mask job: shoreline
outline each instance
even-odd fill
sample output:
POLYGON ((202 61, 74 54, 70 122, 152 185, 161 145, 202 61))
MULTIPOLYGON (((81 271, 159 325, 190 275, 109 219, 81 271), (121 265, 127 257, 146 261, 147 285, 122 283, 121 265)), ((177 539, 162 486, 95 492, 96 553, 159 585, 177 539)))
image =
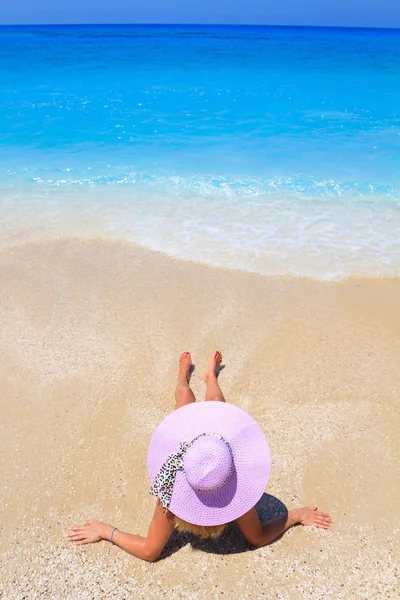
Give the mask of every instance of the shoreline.
POLYGON ((178 260, 122 240, 67 238, 29 242, 0 251, 0 382, 3 393, 1 476, 6 484, 2 492, 2 572, 0 590, 9 599, 52 597, 56 598, 115 597, 194 598, 227 596, 231 598, 281 597, 286 600, 333 596, 338 599, 396 598, 399 531, 391 523, 400 486, 398 463, 400 323, 400 279, 353 279, 337 282, 253 274, 178 260), (215 546, 174 535, 165 558, 149 566, 104 543, 78 549, 68 546, 63 536, 69 526, 86 518, 99 518, 131 532, 145 534, 154 504, 149 496, 146 466, 147 443, 155 426, 174 407, 172 402, 179 352, 191 349, 196 367, 191 384, 198 399, 203 398, 202 367, 215 347, 223 349, 225 366, 220 379, 227 398, 252 414, 265 431, 273 456, 273 472, 266 491, 289 507, 314 503, 333 515, 335 527, 331 533, 295 528, 274 544, 256 551, 247 551, 234 529, 229 531, 220 555, 215 546))
POLYGON ((347 282, 363 282, 378 283, 382 281, 391 281, 395 282, 400 280, 400 274, 382 276, 351 274, 340 278, 320 277, 287 273, 265 273, 240 267, 233 267, 209 262, 205 259, 178 256, 165 250, 148 246, 126 236, 121 233, 116 233, 103 230, 87 230, 93 224, 83 218, 79 224, 81 229, 77 229, 77 224, 73 220, 69 223, 67 218, 61 231, 57 224, 53 230, 47 226, 43 229, 31 230, 28 225, 17 228, 14 223, 9 229, 10 233, 5 227, 2 233, 3 242, 0 238, 0 253, 30 245, 34 246, 44 243, 55 243, 68 240, 80 240, 85 242, 119 244, 131 246, 139 251, 148 252, 171 260, 209 269, 240 275, 248 275, 273 280, 278 279, 311 282, 327 284, 343 284, 347 282), (66 229, 69 224, 71 229, 66 229))
POLYGON ((303 195, 279 197, 246 196, 225 190, 219 197, 209 193, 202 197, 190 194, 184 186, 183 192, 139 189, 132 187, 118 189, 116 185, 106 189, 83 187, 79 193, 74 189, 40 187, 35 191, 13 189, 14 193, 0 193, 1 247, 29 241, 70 237, 103 238, 119 241, 127 241, 156 252, 163 252, 174 258, 193 261, 215 267, 279 277, 304 277, 324 281, 339 281, 349 278, 400 278, 399 207, 395 200, 376 196, 372 202, 365 197, 321 198, 303 195))

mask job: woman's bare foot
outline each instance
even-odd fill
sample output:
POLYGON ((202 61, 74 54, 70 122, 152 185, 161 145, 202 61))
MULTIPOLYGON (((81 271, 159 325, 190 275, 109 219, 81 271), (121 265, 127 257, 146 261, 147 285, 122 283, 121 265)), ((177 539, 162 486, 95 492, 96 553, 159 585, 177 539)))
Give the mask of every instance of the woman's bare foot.
POLYGON ((206 392, 205 399, 207 400, 226 401, 218 382, 217 377, 219 371, 221 367, 222 359, 222 353, 219 351, 215 351, 215 353, 211 356, 208 367, 206 371, 203 376, 203 379, 206 383, 206 392))
POLYGON ((179 373, 177 385, 175 391, 175 409, 181 408, 181 407, 197 401, 189 385, 190 378, 193 368, 190 352, 183 352, 179 358, 179 373))
POLYGON ((203 380, 207 382, 208 378, 212 376, 216 377, 220 368, 222 361, 222 353, 218 350, 211 356, 208 367, 203 376, 203 380))
POLYGON ((289 513, 289 517, 293 520, 295 524, 301 524, 305 526, 314 526, 319 528, 326 529, 333 525, 333 520, 329 514, 318 511, 317 506, 311 506, 307 507, 303 507, 298 509, 291 510, 289 513))
POLYGON ((179 381, 189 383, 190 379, 192 361, 190 352, 183 352, 179 358, 179 381))

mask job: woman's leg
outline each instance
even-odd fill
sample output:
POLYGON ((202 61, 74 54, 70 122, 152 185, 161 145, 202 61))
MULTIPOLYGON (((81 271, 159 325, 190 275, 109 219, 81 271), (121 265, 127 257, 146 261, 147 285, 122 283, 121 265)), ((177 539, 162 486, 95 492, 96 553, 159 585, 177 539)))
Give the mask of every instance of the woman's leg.
POLYGON ((191 365, 191 356, 189 352, 185 352, 180 355, 179 362, 179 369, 178 382, 175 391, 175 402, 176 400, 175 410, 185 405, 195 402, 197 401, 189 385, 191 365))
POLYGON ((218 383, 217 376, 222 360, 222 353, 216 350, 210 359, 208 367, 203 377, 203 378, 206 383, 206 394, 205 399, 208 400, 222 401, 225 402, 225 399, 221 389, 218 383))

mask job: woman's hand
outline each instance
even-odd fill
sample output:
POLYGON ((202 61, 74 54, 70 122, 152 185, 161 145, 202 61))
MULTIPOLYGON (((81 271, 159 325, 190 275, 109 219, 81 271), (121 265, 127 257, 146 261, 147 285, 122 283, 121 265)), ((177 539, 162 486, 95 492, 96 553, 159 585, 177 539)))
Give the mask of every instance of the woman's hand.
POLYGON ((66 536, 66 540, 73 542, 75 546, 78 546, 91 543, 95 543, 107 538, 107 531, 112 528, 104 523, 92 520, 88 520, 84 526, 75 526, 70 529, 66 536))
POLYGON ((331 516, 327 513, 319 512, 317 506, 311 506, 292 510, 289 513, 290 518, 294 519, 294 522, 306 526, 314 526, 319 528, 326 529, 332 526, 333 522, 331 516))

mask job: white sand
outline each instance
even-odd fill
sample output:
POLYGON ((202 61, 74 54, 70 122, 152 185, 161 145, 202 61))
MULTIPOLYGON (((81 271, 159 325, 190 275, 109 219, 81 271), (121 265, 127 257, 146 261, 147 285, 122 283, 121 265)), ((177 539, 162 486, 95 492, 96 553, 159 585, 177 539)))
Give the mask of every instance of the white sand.
MULTIPOLYGON (((30 243, 1 250, 0 267, 1 498, 1 597, 10 600, 56 599, 207 598, 329 599, 397 599, 399 550, 398 499, 399 495, 400 287, 399 280, 353 280, 339 284, 251 275, 182 262, 122 242, 74 238, 30 243), (212 350, 222 349, 226 366, 219 377, 227 399, 249 411, 265 430, 273 454, 273 472, 266 491, 290 507, 313 503, 334 516, 335 527, 328 532, 297 527, 268 547, 251 551, 233 526, 217 544, 175 534, 159 562, 147 565, 105 542, 76 549, 63 539, 68 527, 95 517, 134 533, 145 534, 154 507, 146 471, 146 450, 153 429, 172 408, 178 353, 190 349, 196 366, 191 385, 200 400, 204 394, 201 373, 212 350)), ((262 508, 264 516, 273 516, 279 502, 269 499, 262 508)))

